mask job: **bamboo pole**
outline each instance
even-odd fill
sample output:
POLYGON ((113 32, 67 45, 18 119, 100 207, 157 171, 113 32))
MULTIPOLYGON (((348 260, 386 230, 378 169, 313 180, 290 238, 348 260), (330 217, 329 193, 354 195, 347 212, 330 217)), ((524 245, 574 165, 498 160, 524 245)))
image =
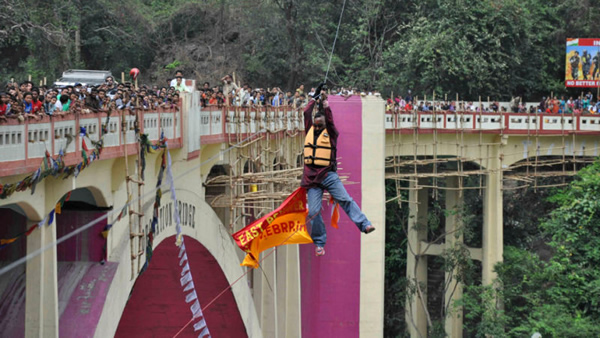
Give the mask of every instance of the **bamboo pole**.
MULTIPOLYGON (((127 203, 130 204, 130 196, 131 194, 129 180, 128 152, 127 151, 127 132, 128 130, 126 114, 126 110, 122 110, 122 121, 121 125, 122 129, 123 141, 124 156, 125 164, 125 178, 127 198, 127 203)), ((131 270, 131 275, 130 280, 133 280, 135 275, 134 273, 135 269, 135 256, 133 236, 133 213, 128 212, 128 216, 130 237, 130 248, 131 270)), ((130 208, 130 206, 127 207, 130 208)))
MULTIPOLYGON (((144 251, 143 250, 145 240, 145 236, 142 222, 144 215, 142 212, 142 206, 143 186, 144 184, 142 176, 141 151, 141 146, 139 141, 136 142, 137 146, 137 175, 138 183, 137 181, 138 191, 138 234, 138 248, 137 252, 138 262, 138 274, 141 270, 142 265, 141 260, 144 251)), ((140 131, 140 112, 137 108, 137 103, 135 108, 136 123, 136 127, 138 138, 140 131)), ((136 89, 137 87, 137 78, 136 80, 136 89)))

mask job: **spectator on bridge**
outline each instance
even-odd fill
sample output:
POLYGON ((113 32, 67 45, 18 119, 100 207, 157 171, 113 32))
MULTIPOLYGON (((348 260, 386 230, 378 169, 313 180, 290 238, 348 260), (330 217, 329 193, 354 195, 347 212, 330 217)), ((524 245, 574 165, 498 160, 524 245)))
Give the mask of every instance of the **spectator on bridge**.
POLYGON ((112 90, 116 88, 117 83, 112 76, 109 76, 105 78, 105 88, 107 91, 107 92, 112 90))
POLYGON ((294 97, 290 91, 287 91, 283 99, 283 103, 288 106, 292 106, 294 101, 294 97))
POLYGON ((541 112, 545 112, 546 110, 546 97, 542 97, 542 99, 539 104, 538 107, 538 111, 541 112))
POLYGON ((273 88, 272 92, 274 96, 273 97, 271 101, 271 106, 275 107, 279 107, 281 103, 280 100, 280 92, 279 88, 273 88))
POLYGON ((405 101, 408 102, 412 102, 413 100, 412 91, 409 89, 407 92, 407 94, 405 98, 405 101))
POLYGON ((189 92, 190 92, 187 86, 184 84, 182 76, 178 75, 175 80, 176 80, 176 83, 174 87, 175 91, 179 91, 180 93, 189 92))
POLYGON ((386 101, 386 105, 385 108, 386 112, 389 111, 393 111, 394 107, 393 100, 390 98, 389 97, 386 101))
POLYGON ((178 93, 174 93, 172 99, 172 107, 170 108, 174 108, 179 105, 180 99, 180 95, 178 93))
POLYGON ((143 95, 145 96, 140 96, 140 107, 145 110, 147 110, 151 108, 150 96, 148 95, 143 95))
POLYGON ((247 83, 245 83, 242 87, 237 90, 237 94, 236 101, 238 106, 244 106, 248 105, 250 98, 250 93, 251 89, 247 83))
POLYGON ((70 109, 68 109, 70 113, 81 113, 80 107, 81 109, 80 101, 77 93, 76 92, 72 92, 69 97, 69 103, 70 101, 69 108, 70 109))
POLYGON ((57 108, 56 104, 57 100, 56 96, 52 96, 49 101, 44 103, 44 110, 47 115, 53 116, 55 111, 57 110, 57 108))
POLYGON ((406 106, 406 100, 404 98, 400 97, 399 96, 396 100, 398 107, 401 110, 405 110, 406 106))
POLYGON ((90 95, 87 95, 84 100, 85 104, 84 105, 85 107, 93 112, 97 112, 100 108, 99 100, 97 94, 98 96, 98 92, 94 89, 93 89, 90 95))
POLYGON ((554 96, 551 103, 552 107, 552 113, 554 114, 558 114, 560 109, 560 101, 556 98, 558 97, 554 96))
POLYGON ((304 107, 307 103, 306 96, 303 94, 301 94, 299 100, 296 101, 296 107, 294 108, 299 108, 304 107))
POLYGON ((23 95, 22 110, 24 116, 29 118, 33 118, 37 120, 39 119, 38 115, 33 111, 33 95, 31 92, 27 92, 23 95))
POLYGON ((183 71, 181 70, 176 70, 174 77, 169 83, 169 86, 172 87, 176 87, 178 77, 182 78, 183 83, 185 84, 185 80, 183 77, 183 71))
POLYGON ((34 114, 41 114, 43 115, 41 110, 42 110, 43 103, 40 99, 39 89, 35 88, 33 88, 31 92, 32 94, 32 110, 34 114))
POLYGON ((1 94, 0 92, 0 118, 4 120, 6 120, 6 116, 10 111, 9 95, 6 93, 2 92, 1 94))
POLYGON ((218 93, 214 92, 213 92, 210 97, 209 101, 208 102, 209 105, 218 105, 218 93))
MULTIPOLYGON (((490 106, 491 111, 496 112, 498 112, 499 108, 499 104, 495 101, 491 103, 491 108, 490 106)), ((512 103, 511 101, 511 105, 512 107, 512 103)))
POLYGON ((448 111, 453 112, 457 111, 456 110, 456 104, 453 100, 452 103, 451 101, 448 107, 448 111))
POLYGON ((590 104, 590 100, 588 96, 585 96, 582 101, 582 109, 585 111, 589 109, 590 104))
POLYGON ((237 91, 238 87, 239 88, 235 82, 233 82, 233 79, 231 75, 227 74, 221 80, 223 83, 223 92, 226 98, 226 105, 231 105, 232 103, 229 99, 233 91, 237 91))

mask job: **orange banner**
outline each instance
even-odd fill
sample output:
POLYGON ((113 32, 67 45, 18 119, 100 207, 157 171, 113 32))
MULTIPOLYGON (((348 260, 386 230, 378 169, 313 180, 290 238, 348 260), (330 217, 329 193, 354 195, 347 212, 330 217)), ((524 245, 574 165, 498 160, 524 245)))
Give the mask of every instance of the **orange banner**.
POLYGON ((245 258, 241 265, 256 268, 259 266, 258 262, 259 254, 265 250, 279 245, 312 243, 312 240, 307 231, 305 223, 307 214, 306 192, 304 188, 299 188, 291 194, 277 209, 235 233, 233 237, 239 247, 247 253, 245 258))

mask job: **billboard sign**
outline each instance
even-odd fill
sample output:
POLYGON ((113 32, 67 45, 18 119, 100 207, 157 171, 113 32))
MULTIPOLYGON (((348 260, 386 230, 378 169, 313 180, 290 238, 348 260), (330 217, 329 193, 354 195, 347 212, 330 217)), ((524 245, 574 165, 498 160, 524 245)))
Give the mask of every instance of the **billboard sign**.
POLYGON ((596 39, 592 38, 569 38, 566 42, 566 56, 565 87, 572 87, 587 88, 600 86, 600 38, 596 39))

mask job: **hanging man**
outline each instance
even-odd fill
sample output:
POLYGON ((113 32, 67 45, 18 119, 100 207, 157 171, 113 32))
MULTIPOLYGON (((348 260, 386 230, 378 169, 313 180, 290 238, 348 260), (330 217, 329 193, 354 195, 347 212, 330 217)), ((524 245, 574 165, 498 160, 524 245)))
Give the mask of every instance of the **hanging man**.
POLYGON ((316 256, 325 255, 326 233, 325 225, 321 213, 323 191, 327 190, 349 217, 357 226, 361 232, 368 233, 373 232, 375 228, 360 209, 356 203, 348 194, 337 173, 337 163, 336 159, 338 131, 334 123, 333 115, 328 103, 325 93, 321 93, 324 84, 320 84, 304 111, 304 118, 306 135, 304 147, 304 169, 301 186, 307 189, 308 207, 309 211, 308 215, 311 225, 311 236, 316 246, 316 256), (312 112, 317 103, 318 111, 312 119, 312 112))

